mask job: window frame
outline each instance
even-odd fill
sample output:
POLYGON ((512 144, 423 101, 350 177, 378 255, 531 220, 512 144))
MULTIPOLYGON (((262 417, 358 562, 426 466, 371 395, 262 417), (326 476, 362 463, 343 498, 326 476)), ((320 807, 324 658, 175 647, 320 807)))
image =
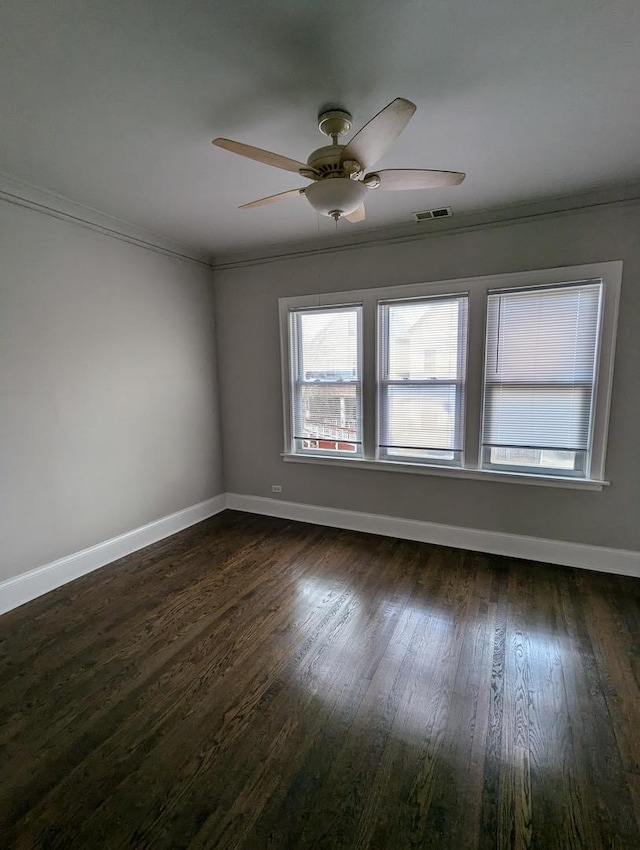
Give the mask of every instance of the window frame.
POLYGON ((284 436, 283 460, 293 462, 305 462, 399 472, 598 490, 608 483, 604 478, 608 427, 613 379, 616 335, 623 265, 622 260, 468 278, 462 278, 279 298, 284 436), (603 281, 599 354, 596 366, 590 472, 589 478, 514 470, 487 468, 482 465, 482 425, 484 386, 486 309, 488 292, 498 289, 523 289, 582 282, 591 279, 603 281), (378 302, 435 296, 458 295, 468 293, 468 325, 465 400, 462 423, 464 439, 461 466, 381 459, 378 452, 380 422, 378 383, 380 379, 380 354, 378 348, 379 319, 378 302), (360 345, 362 384, 362 455, 358 457, 334 457, 319 453, 314 456, 293 452, 291 408, 291 367, 289 351, 289 314, 291 310, 309 307, 349 306, 361 304, 360 345))
POLYGON ((465 322, 458 325, 458 374, 456 378, 448 380, 442 379, 392 379, 387 376, 388 366, 385 360, 385 353, 389 354, 388 325, 388 308, 398 304, 404 304, 445 301, 449 298, 468 301, 468 291, 461 291, 452 295, 431 293, 420 297, 376 299, 377 327, 376 338, 377 342, 376 419, 377 425, 376 458, 381 461, 415 463, 450 467, 458 469, 462 468, 464 451, 464 425, 466 389, 466 373, 467 361, 466 338, 468 334, 468 306, 465 302, 465 322), (431 386, 444 387, 453 385, 456 389, 456 427, 462 448, 453 452, 454 458, 450 460, 445 459, 435 460, 431 463, 423 460, 413 460, 410 455, 403 455, 390 456, 384 449, 390 448, 381 442, 382 433, 385 429, 386 419, 388 415, 388 402, 384 402, 388 395, 388 389, 392 386, 410 387, 431 386), (386 307, 387 321, 383 320, 386 307), (379 344, 383 338, 385 343, 379 344))
MULTIPOLYGON (((482 419, 479 463, 483 469, 494 471, 506 471, 511 470, 523 474, 576 478, 582 480, 590 478, 593 457, 594 425, 597 403, 598 371, 602 349, 603 328, 602 315, 606 287, 603 278, 592 278, 585 280, 576 280, 559 284, 535 285, 488 290, 486 302, 488 306, 490 296, 512 293, 516 295, 522 293, 563 291, 591 284, 599 284, 600 288, 598 302, 598 325, 596 330, 594 367, 592 380, 580 382, 583 389, 589 388, 591 398, 589 424, 589 442, 592 449, 576 450, 578 464, 571 470, 555 467, 545 467, 538 471, 533 467, 522 464, 503 464, 489 459, 491 448, 501 448, 484 443, 484 423, 488 400, 487 387, 507 383, 493 381, 487 378, 488 357, 486 348, 488 332, 487 321, 485 321, 485 340, 483 386, 482 419)), ((565 386, 556 382, 540 382, 533 382, 535 387, 548 387, 565 386)), ((544 447, 531 447, 541 451, 544 447)), ((521 382, 516 382, 520 387, 525 385, 521 382)))
POLYGON ((354 386, 356 391, 356 410, 360 406, 361 430, 363 430, 362 401, 363 392, 362 383, 363 350, 362 343, 362 304, 356 303, 333 305, 324 305, 320 307, 301 307, 293 308, 288 311, 289 321, 289 333, 288 338, 289 350, 290 384, 289 424, 291 436, 291 449, 294 454, 302 456, 363 458, 363 444, 353 443, 356 447, 353 453, 337 453, 328 455, 321 449, 308 448, 295 450, 296 435, 294 426, 296 411, 295 399, 300 403, 303 386, 312 386, 316 383, 300 377, 302 357, 302 353, 299 348, 299 317, 302 313, 325 309, 339 311, 355 310, 357 317, 357 329, 356 344, 358 369, 356 380, 340 381, 323 381, 319 384, 324 387, 354 386), (296 331, 292 331, 295 323, 296 331))

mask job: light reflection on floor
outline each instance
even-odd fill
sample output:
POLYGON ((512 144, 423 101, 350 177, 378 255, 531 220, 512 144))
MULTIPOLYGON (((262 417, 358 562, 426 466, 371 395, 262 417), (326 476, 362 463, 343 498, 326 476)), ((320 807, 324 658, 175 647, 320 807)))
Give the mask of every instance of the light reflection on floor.
MULTIPOLYGON (((299 684, 310 689, 317 698, 325 698, 328 705, 335 706, 341 695, 345 701, 353 701, 352 686, 360 676, 369 679, 355 722, 365 722, 369 725, 378 725, 388 708, 385 702, 391 686, 397 681, 399 694, 393 725, 395 735, 409 742, 424 740, 440 711, 442 702, 447 696, 439 675, 443 668, 442 659, 450 651, 455 635, 455 623, 451 613, 429 605, 427 601, 403 600, 381 594, 375 602, 352 593, 343 602, 349 620, 334 632, 329 632, 321 653, 299 668, 299 684), (396 621, 391 630, 384 624, 390 620, 396 621)), ((302 641, 305 636, 305 627, 316 628, 316 621, 309 613, 339 597, 342 589, 340 582, 315 576, 298 580, 296 591, 296 612, 302 641)))
MULTIPOLYGON (((296 677, 300 686, 335 710, 342 699, 352 705, 354 685, 360 677, 368 678, 366 689, 353 721, 354 725, 379 726, 388 721, 388 694, 397 689, 391 735, 409 744, 424 746, 447 735, 448 717, 453 697, 477 700, 479 687, 489 690, 493 685, 488 677, 483 684, 470 680, 468 660, 484 655, 483 667, 490 667, 497 635, 495 622, 489 628, 486 612, 474 620, 459 618, 455 608, 436 607, 427 598, 406 600, 369 590, 363 596, 351 591, 348 597, 340 598, 345 588, 339 579, 314 576, 301 578, 296 585, 295 608, 300 641, 304 641, 308 630, 317 629, 317 609, 339 603, 334 630, 329 627, 321 651, 300 665, 296 677), (467 659, 467 667, 450 663, 452 656, 467 659), (393 619, 393 629, 384 626, 393 619)), ((570 638, 535 623, 511 623, 507 629, 501 697, 529 728, 529 716, 535 721, 536 703, 552 700, 558 709, 553 737, 569 732, 569 720, 565 713, 566 696, 562 670, 571 670, 576 661, 576 648, 570 638), (544 667, 545 677, 536 673, 544 667)), ((515 767, 522 758, 514 736, 518 730, 505 729, 502 744, 502 759, 515 767)), ((533 741, 539 766, 556 758, 543 739, 533 741)))

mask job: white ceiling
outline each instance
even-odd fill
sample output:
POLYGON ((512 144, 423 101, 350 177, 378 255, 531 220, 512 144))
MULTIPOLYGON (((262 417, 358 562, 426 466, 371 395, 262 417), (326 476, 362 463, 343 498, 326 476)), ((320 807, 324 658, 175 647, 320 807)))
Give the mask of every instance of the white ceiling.
POLYGON ((334 234, 333 221, 319 218, 304 198, 250 211, 237 211, 238 204, 304 184, 303 178, 231 155, 210 145, 214 136, 230 137, 303 160, 325 140, 317 131, 316 117, 321 106, 341 106, 352 112, 356 129, 397 95, 417 103, 417 114, 379 167, 425 167, 467 171, 467 179, 458 189, 370 194, 365 224, 339 226, 362 230, 409 222, 413 211, 447 204, 461 214, 592 189, 614 187, 640 179, 640 2, 634 0, 333 0, 3 0, 0 9, 0 171, 213 255, 334 234))

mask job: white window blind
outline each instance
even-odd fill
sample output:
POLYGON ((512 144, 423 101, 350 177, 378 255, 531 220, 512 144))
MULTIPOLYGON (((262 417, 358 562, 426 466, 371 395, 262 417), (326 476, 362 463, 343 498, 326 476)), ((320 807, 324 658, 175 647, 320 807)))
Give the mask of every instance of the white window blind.
POLYGON ((463 445, 462 424, 463 420, 467 325, 467 295, 456 295, 415 300, 379 303, 379 318, 380 383, 379 388, 379 456, 384 459, 403 459, 420 462, 460 465, 463 445))
POLYGON ((483 427, 483 463, 484 467, 523 468, 530 472, 556 470, 563 474, 584 476, 588 473, 600 322, 601 280, 526 290, 496 291, 488 295, 487 310, 483 427))
POLYGON ((360 324, 361 309, 359 305, 296 310, 290 312, 292 384, 291 389, 293 452, 300 453, 358 456, 362 454, 362 398, 360 324))

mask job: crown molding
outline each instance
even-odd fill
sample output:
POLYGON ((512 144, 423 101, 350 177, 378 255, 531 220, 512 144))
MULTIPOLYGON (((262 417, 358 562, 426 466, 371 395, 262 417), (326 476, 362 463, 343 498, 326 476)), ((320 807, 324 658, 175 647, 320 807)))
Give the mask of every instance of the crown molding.
POLYGON ((315 241, 296 242, 230 255, 220 255, 210 259, 214 271, 230 270, 317 255, 328 254, 387 244, 413 242, 436 236, 472 230, 478 230, 515 224, 527 221, 585 212, 600 208, 637 205, 640 201, 640 183, 633 183, 620 187, 584 192, 522 204, 499 207, 456 215, 452 217, 407 224, 368 229, 359 236, 331 237, 320 245, 315 241))
POLYGON ((31 209, 41 213, 76 225, 94 230, 106 236, 173 257, 211 267, 210 255, 196 251, 186 246, 102 212, 21 180, 0 171, 0 199, 11 204, 31 209))
POLYGON ((328 237, 320 246, 316 240, 290 242, 237 253, 213 256, 127 222, 0 171, 0 200, 36 211, 139 247, 222 271, 317 255, 328 254, 380 245, 418 241, 435 236, 512 224, 530 220, 587 211, 597 208, 637 204, 640 200, 640 183, 630 183, 622 187, 594 190, 521 204, 493 208, 455 215, 450 218, 367 229, 359 235, 328 237))

